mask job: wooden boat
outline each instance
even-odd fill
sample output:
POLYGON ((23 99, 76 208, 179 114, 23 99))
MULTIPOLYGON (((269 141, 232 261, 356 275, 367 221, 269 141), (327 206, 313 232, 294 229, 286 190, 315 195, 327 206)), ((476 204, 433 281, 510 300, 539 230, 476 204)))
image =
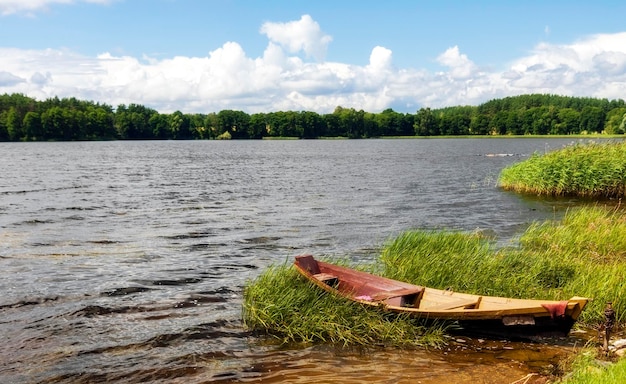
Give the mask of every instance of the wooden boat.
POLYGON ((581 297, 574 297, 568 300, 560 301, 518 299, 477 295, 430 288, 390 279, 317 260, 311 255, 296 256, 294 265, 298 272, 319 287, 326 291, 335 293, 348 299, 365 305, 380 306, 388 311, 408 314, 432 321, 445 323, 454 322, 462 332, 512 338, 530 338, 534 336, 567 336, 589 299, 581 297))

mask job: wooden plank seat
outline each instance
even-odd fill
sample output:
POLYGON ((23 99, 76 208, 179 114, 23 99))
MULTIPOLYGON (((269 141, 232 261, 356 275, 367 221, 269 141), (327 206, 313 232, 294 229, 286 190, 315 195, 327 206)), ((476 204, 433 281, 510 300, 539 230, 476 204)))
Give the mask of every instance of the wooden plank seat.
POLYGON ((482 299, 482 295, 474 298, 466 298, 460 299, 446 303, 444 303, 426 308, 430 311, 447 310, 451 310, 456 309, 463 307, 465 309, 477 309, 482 299))
POLYGON ((323 282, 329 281, 335 279, 337 279, 337 276, 331 274, 325 273, 318 273, 313 275, 313 277, 317 280, 323 282))
POLYGON ((372 300, 375 301, 384 301, 387 305, 405 307, 418 308, 424 294, 424 287, 417 287, 415 288, 403 288, 387 291, 379 292, 373 295, 372 300))
POLYGON ((394 290, 380 292, 372 295, 373 300, 378 301, 386 300, 387 299, 401 296, 405 296, 415 294, 423 294, 424 288, 420 287, 421 288, 402 288, 394 290))

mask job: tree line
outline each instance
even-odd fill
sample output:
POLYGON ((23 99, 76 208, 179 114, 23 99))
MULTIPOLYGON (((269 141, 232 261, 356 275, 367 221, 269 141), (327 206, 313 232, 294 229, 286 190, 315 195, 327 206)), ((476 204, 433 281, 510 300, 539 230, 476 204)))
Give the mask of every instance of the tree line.
POLYGON ((0 94, 0 141, 75 141, 79 140, 222 139, 260 139, 270 137, 294 137, 304 139, 327 137, 363 138, 393 136, 517 135, 560 135, 593 133, 624 134, 626 127, 626 106, 625 101, 540 94, 523 95, 492 100, 477 106, 459 106, 436 109, 421 108, 414 114, 397 112, 389 108, 377 114, 338 106, 332 113, 324 114, 308 111, 292 111, 249 114, 243 111, 225 110, 216 113, 190 114, 179 111, 165 114, 139 104, 120 105, 116 107, 91 101, 54 97, 41 102, 21 94, 0 94))

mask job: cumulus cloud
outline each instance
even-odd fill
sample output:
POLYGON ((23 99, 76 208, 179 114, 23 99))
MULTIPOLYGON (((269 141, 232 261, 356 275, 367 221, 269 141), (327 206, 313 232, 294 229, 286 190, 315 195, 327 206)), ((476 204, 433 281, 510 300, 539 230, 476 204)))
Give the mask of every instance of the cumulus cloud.
POLYGON ((476 65, 464 54, 460 53, 458 46, 454 46, 446 50, 445 52, 438 56, 437 61, 450 69, 449 74, 451 76, 458 79, 463 79, 471 77, 477 69, 476 65))
POLYGON ((592 35, 568 45, 539 44, 531 54, 515 61, 511 66, 511 70, 519 75, 516 79, 512 79, 507 85, 514 89, 529 89, 539 92, 564 93, 570 95, 579 95, 612 98, 623 98, 626 90, 626 32, 621 33, 592 35))
POLYGON ((384 47, 376 46, 372 51, 370 55, 369 63, 368 67, 374 70, 391 70, 392 58, 392 51, 384 47))
POLYGON ((576 96, 589 96, 613 99, 624 98, 626 91, 626 33, 593 35, 569 44, 538 44, 531 52, 498 69, 479 67, 457 45, 446 49, 435 59, 442 69, 437 71, 415 68, 397 68, 393 62, 393 51, 381 46, 372 47, 367 65, 361 65, 306 59, 320 59, 331 40, 311 17, 306 15, 299 20, 285 23, 265 23, 260 31, 268 36, 268 44, 260 57, 250 57, 238 42, 226 42, 203 57, 182 57, 163 58, 122 56, 106 53, 91 57, 68 50, 26 50, 0 47, 0 93, 23 93, 41 100, 51 97, 73 97, 107 103, 113 105, 139 103, 166 113, 175 111, 208 113, 228 109, 237 109, 251 113, 281 110, 308 110, 327 114, 339 106, 375 112, 391 107, 400 111, 414 112, 421 107, 435 108, 454 105, 475 105, 493 98, 529 93, 552 93, 576 96))
POLYGON ((291 53, 296 53, 302 50, 308 57, 312 57, 319 61, 323 60, 325 56, 328 44, 332 41, 332 37, 323 33, 318 23, 312 19, 310 15, 303 15, 300 20, 283 23, 266 22, 260 27, 260 32, 264 34, 273 42, 278 44, 287 49, 291 53))

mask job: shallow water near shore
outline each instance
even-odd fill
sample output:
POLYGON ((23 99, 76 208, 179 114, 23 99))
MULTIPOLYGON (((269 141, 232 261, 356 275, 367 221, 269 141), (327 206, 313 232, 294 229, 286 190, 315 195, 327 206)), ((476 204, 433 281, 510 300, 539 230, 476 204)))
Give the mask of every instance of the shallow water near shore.
POLYGON ((272 264, 290 262, 297 253, 348 257, 355 262, 372 262, 386 240, 409 228, 442 228, 486 231, 507 245, 532 221, 558 218, 575 200, 528 199, 497 189, 496 182, 500 169, 535 152, 561 148, 573 140, 535 138, 531 139, 456 139, 313 141, 0 143, 0 227, 0 335, 0 383, 180 382, 388 382, 511 382, 530 373, 550 373, 559 359, 585 340, 577 336, 551 343, 515 343, 462 338, 451 343, 450 350, 403 351, 384 347, 357 351, 325 346, 279 347, 247 332, 241 325, 242 287, 272 264))

